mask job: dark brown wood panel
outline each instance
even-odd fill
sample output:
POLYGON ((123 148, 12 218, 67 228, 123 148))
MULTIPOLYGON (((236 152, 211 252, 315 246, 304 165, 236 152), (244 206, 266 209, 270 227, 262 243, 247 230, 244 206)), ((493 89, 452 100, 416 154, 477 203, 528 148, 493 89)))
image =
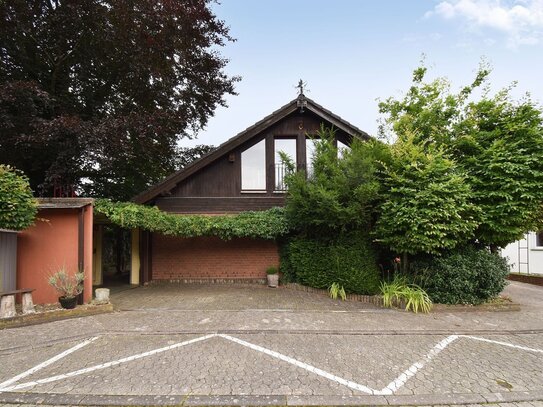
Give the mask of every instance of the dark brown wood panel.
MULTIPOLYGON (((300 169, 305 168, 306 161, 306 134, 314 134, 322 125, 329 126, 333 124, 324 121, 320 116, 308 111, 302 114, 297 111, 289 115, 230 151, 226 151, 222 156, 183 180, 164 197, 166 199, 175 197, 184 198, 236 198, 246 200, 248 202, 227 206, 221 211, 217 204, 206 203, 203 207, 209 212, 221 212, 265 208, 269 208, 269 204, 262 205, 256 202, 265 202, 258 200, 250 200, 252 195, 241 192, 241 152, 264 139, 266 140, 267 182, 267 192, 259 195, 259 199, 265 197, 276 199, 274 191, 275 182, 274 149, 274 137, 292 137, 297 139, 297 162, 300 169)), ((181 211, 195 212, 198 204, 193 200, 187 207, 182 206, 181 211)), ((338 138, 344 142, 350 138, 346 133, 338 129, 336 134, 338 138)), ((162 202, 162 198, 157 199, 162 202)))
POLYGON ((211 214, 226 213, 234 213, 251 210, 263 210, 284 205, 284 194, 277 194, 274 196, 257 196, 251 195, 240 197, 177 197, 161 198, 157 199, 156 204, 161 210, 173 213, 207 213, 211 214))

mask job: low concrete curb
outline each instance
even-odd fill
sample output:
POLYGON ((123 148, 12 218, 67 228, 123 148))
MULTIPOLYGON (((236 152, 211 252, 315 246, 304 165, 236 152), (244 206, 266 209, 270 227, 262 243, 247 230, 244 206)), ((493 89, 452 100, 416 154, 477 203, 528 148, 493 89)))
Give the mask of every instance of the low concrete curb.
POLYGON ((45 323, 59 320, 89 316, 106 313, 113 312, 113 304, 102 304, 100 305, 85 305, 79 306, 74 309, 59 309, 48 311, 31 314, 21 315, 12 318, 2 319, 0 321, 0 329, 13 328, 18 327, 45 323))
POLYGON ((269 396, 229 395, 210 396, 200 395, 145 396, 129 395, 84 395, 21 393, 0 393, 0 403, 9 404, 64 405, 91 406, 253 406, 327 406, 360 405, 393 405, 397 406, 408 405, 444 405, 467 404, 504 403, 516 402, 537 401, 543 400, 543 390, 528 392, 516 392, 477 394, 470 393, 458 394, 435 394, 379 396, 365 395, 352 396, 288 395, 269 396))

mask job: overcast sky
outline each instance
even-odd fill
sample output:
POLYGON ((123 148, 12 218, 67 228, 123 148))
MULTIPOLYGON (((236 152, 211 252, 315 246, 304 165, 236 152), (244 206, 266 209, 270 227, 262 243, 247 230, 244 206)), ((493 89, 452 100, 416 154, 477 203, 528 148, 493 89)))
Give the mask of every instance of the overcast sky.
POLYGON ((410 86, 412 71, 425 53, 431 77, 445 76, 451 79, 455 89, 470 82, 483 56, 494 68, 490 79, 495 90, 518 80, 517 96, 529 91, 535 100, 543 102, 543 0, 408 0, 224 0, 213 8, 217 16, 228 24, 237 42, 226 44, 221 53, 231 60, 226 70, 229 75, 240 75, 243 79, 235 86, 239 95, 227 97, 228 108, 219 108, 196 140, 182 140, 181 145, 209 144, 218 145, 296 97, 295 86, 300 78, 307 82, 307 96, 369 133, 376 134, 378 114, 376 99, 399 95, 410 86))

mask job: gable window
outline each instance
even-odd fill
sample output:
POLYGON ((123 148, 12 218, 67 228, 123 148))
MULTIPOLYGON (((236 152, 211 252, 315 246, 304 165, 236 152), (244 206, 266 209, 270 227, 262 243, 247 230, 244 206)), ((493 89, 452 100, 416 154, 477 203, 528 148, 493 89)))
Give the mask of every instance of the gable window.
POLYGON ((306 173, 308 177, 311 177, 313 173, 313 162, 316 151, 316 147, 315 144, 321 140, 318 139, 306 139, 306 173))
POLYGON ((256 144, 241 153, 241 186, 243 191, 266 191, 266 168, 265 145, 265 141, 263 140, 256 144))
POLYGON ((284 179, 287 170, 286 165, 282 161, 279 153, 282 152, 289 156, 296 166, 296 139, 292 138, 277 138, 274 140, 275 148, 275 191, 286 191, 286 186, 284 183, 284 179))

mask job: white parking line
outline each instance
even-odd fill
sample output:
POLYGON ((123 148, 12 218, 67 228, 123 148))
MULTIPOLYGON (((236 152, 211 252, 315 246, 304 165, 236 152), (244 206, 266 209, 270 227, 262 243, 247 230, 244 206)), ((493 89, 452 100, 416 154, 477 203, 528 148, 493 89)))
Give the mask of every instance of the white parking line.
POLYGON ((300 361, 277 352, 268 349, 225 334, 219 334, 218 336, 254 350, 268 355, 286 362, 321 376, 355 390, 361 391, 368 394, 381 394, 378 391, 365 386, 342 378, 300 361))
POLYGON ((489 343, 496 344, 508 347, 514 348, 531 352, 543 353, 543 349, 539 349, 531 348, 519 345, 515 345, 510 343, 492 340, 484 338, 465 335, 460 335, 461 337, 489 343))
POLYGON ((63 374, 13 386, 0 388, 0 393, 3 392, 17 390, 34 386, 40 384, 44 384, 80 375, 94 371, 117 365, 127 362, 139 359, 174 349, 211 338, 216 336, 216 334, 211 334, 171 345, 146 352, 127 357, 113 361, 97 365, 63 374))
POLYGON ((452 335, 442 340, 442 341, 437 344, 425 355, 421 361, 415 363, 411 366, 398 377, 389 384, 382 390, 381 389, 381 394, 392 394, 396 391, 406 383, 408 379, 415 375, 424 365, 437 355, 449 345, 460 337, 457 335, 452 335))
POLYGON ((116 360, 58 375, 12 386, 8 386, 59 360, 69 354, 83 347, 97 339, 92 338, 67 350, 56 356, 0 384, 0 392, 14 391, 56 381, 92 372, 154 355, 215 337, 220 337, 283 361, 355 390, 372 395, 389 395, 393 394, 430 361, 457 339, 462 338, 470 339, 508 347, 531 352, 543 353, 543 349, 537 349, 484 338, 466 335, 451 335, 445 338, 435 345, 420 361, 416 362, 381 390, 373 389, 364 385, 345 379, 303 362, 277 352, 225 334, 210 334, 189 340, 116 360))
POLYGON ((95 341, 99 337, 93 337, 55 356, 43 362, 28 370, 17 375, 10 379, 0 383, 0 392, 4 390, 4 388, 11 384, 16 382, 23 378, 28 376, 46 367, 70 354, 95 341))

